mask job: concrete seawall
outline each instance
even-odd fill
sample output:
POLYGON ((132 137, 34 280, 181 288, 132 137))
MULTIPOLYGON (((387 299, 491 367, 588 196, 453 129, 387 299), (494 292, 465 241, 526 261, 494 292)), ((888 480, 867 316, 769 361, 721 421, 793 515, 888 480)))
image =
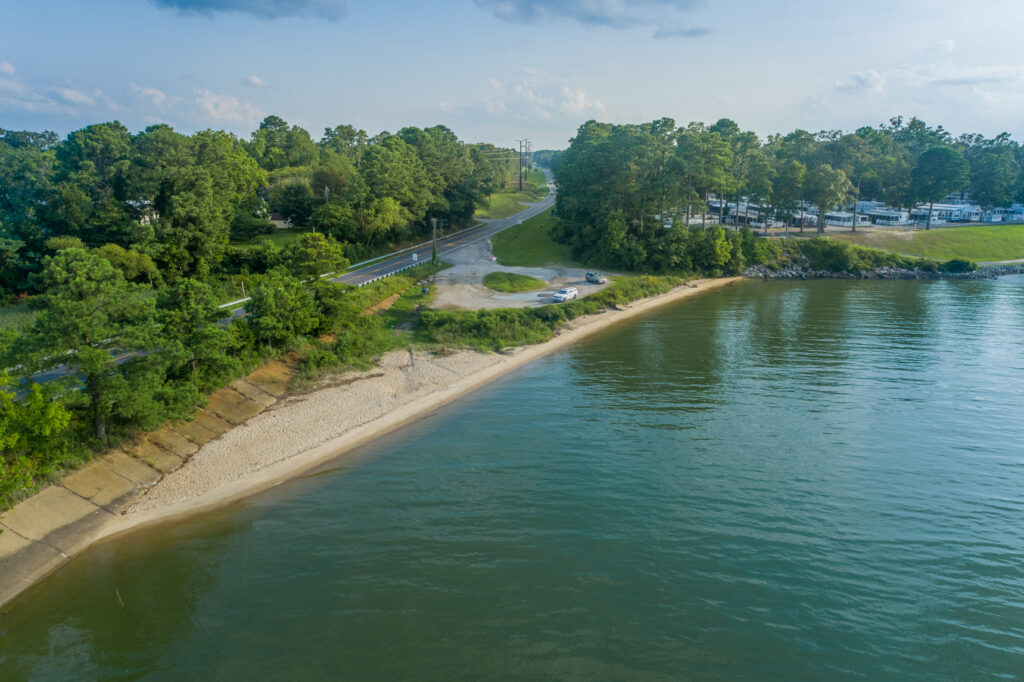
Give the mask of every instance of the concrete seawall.
POLYGON ((92 460, 60 481, 25 500, 0 516, 0 605, 4 604, 102 536, 107 527, 119 520, 124 511, 167 475, 183 466, 203 445, 273 405, 286 390, 295 370, 281 362, 272 362, 250 375, 211 395, 207 406, 199 410, 193 421, 167 426, 92 460))

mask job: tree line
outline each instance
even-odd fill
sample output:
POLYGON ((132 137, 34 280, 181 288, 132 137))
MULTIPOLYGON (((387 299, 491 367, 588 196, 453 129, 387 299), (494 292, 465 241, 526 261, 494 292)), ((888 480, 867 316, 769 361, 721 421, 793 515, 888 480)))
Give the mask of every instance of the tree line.
POLYGON ((59 140, 53 132, 0 131, 0 298, 43 292, 39 276, 46 260, 71 243, 98 250, 131 280, 168 285, 182 278, 221 279, 255 265, 230 244, 271 230, 271 212, 298 225, 310 226, 342 243, 351 258, 385 244, 405 241, 425 234, 431 218, 438 218, 454 228, 468 223, 478 202, 504 185, 517 168, 511 151, 488 144, 466 144, 445 126, 403 128, 396 134, 384 132, 373 137, 347 124, 328 129, 317 142, 304 129, 269 115, 247 141, 211 129, 186 136, 165 125, 153 125, 134 135, 118 122, 90 125, 59 140))
POLYGON ((576 255, 614 267, 665 271, 693 269, 730 270, 725 254, 708 257, 715 250, 700 231, 664 228, 668 225, 691 225, 699 216, 701 226, 707 228, 708 201, 712 196, 739 204, 743 197, 756 206, 762 217, 799 225, 805 206, 814 205, 820 214, 862 199, 881 201, 898 208, 909 208, 918 203, 940 201, 950 193, 966 193, 983 207, 1005 206, 1024 199, 1024 148, 1005 133, 990 139, 976 133, 953 136, 942 127, 932 127, 918 119, 897 117, 877 127, 863 127, 849 133, 833 130, 814 133, 803 130, 761 138, 726 118, 709 125, 698 122, 678 127, 670 117, 643 124, 618 125, 589 121, 581 126, 565 152, 544 152, 557 165, 558 213, 562 220, 557 237, 572 246, 576 255))
POLYGON ((270 115, 246 141, 217 130, 185 135, 159 124, 133 135, 119 122, 90 125, 61 139, 51 132, 0 131, 0 300, 29 308, 35 318, 19 330, 3 324, 0 307, 0 378, 0 508, 12 494, 134 432, 189 415, 208 393, 271 357, 328 333, 338 337, 337 357, 356 357, 368 338, 385 336, 362 312, 379 287, 356 289, 319 279, 318 274, 345 269, 351 258, 425 235, 432 217, 454 227, 468 224, 478 203, 508 182, 517 168, 515 153, 486 144, 466 144, 445 127, 407 128, 370 137, 349 125, 327 129, 318 142, 302 129, 270 115), (271 228, 271 212, 312 228, 283 249, 268 241, 256 246, 238 243, 271 228), (228 321, 222 308, 226 282, 244 275, 249 283, 246 317, 228 321), (63 364, 69 370, 57 380, 41 381, 63 364))

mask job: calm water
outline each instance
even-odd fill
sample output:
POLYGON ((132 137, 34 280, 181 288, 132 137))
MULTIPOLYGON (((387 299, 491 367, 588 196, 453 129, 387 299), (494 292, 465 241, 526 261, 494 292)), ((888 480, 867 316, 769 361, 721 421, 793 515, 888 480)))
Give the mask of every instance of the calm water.
POLYGON ((630 679, 1011 679, 1024 674, 1024 276, 989 282, 867 282, 747 283, 658 312, 553 355, 363 450, 354 464, 292 482, 234 508, 94 548, 21 597, 0 616, 0 679, 323 679, 630 679))

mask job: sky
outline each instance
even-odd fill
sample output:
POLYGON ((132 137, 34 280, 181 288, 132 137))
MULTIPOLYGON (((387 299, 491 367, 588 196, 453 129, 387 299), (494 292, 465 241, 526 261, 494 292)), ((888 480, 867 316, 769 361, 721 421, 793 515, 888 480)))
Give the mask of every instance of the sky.
POLYGON ((407 126, 446 125, 464 140, 514 147, 518 139, 530 138, 533 149, 564 148, 580 125, 590 119, 619 123, 648 121, 667 116, 681 124, 727 117, 763 136, 802 128, 813 131, 877 125, 895 116, 916 116, 953 132, 1009 133, 1024 140, 1024 55, 1020 48, 1019 27, 1024 25, 1024 4, 1017 0, 977 0, 959 3, 917 0, 419 0, 0 0, 0 128, 56 131, 62 136, 87 124, 117 119, 134 131, 162 122, 187 133, 207 128, 224 129, 247 138, 266 114, 276 114, 320 137, 325 127, 348 123, 374 134, 407 126))

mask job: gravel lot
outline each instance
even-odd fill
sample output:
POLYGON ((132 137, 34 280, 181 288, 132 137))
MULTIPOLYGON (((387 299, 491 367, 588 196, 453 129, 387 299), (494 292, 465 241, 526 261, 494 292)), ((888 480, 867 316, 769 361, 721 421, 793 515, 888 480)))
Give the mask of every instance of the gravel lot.
POLYGON ((585 279, 586 270, 566 267, 534 268, 503 266, 491 260, 491 245, 489 240, 476 244, 468 245, 444 257, 453 267, 436 274, 433 278, 437 293, 433 307, 444 309, 475 309, 538 306, 552 303, 552 295, 564 286, 576 286, 582 296, 598 291, 607 286, 587 283, 585 279), (533 277, 547 282, 547 287, 539 291, 510 294, 496 292, 482 285, 483 276, 494 271, 512 272, 533 277))

